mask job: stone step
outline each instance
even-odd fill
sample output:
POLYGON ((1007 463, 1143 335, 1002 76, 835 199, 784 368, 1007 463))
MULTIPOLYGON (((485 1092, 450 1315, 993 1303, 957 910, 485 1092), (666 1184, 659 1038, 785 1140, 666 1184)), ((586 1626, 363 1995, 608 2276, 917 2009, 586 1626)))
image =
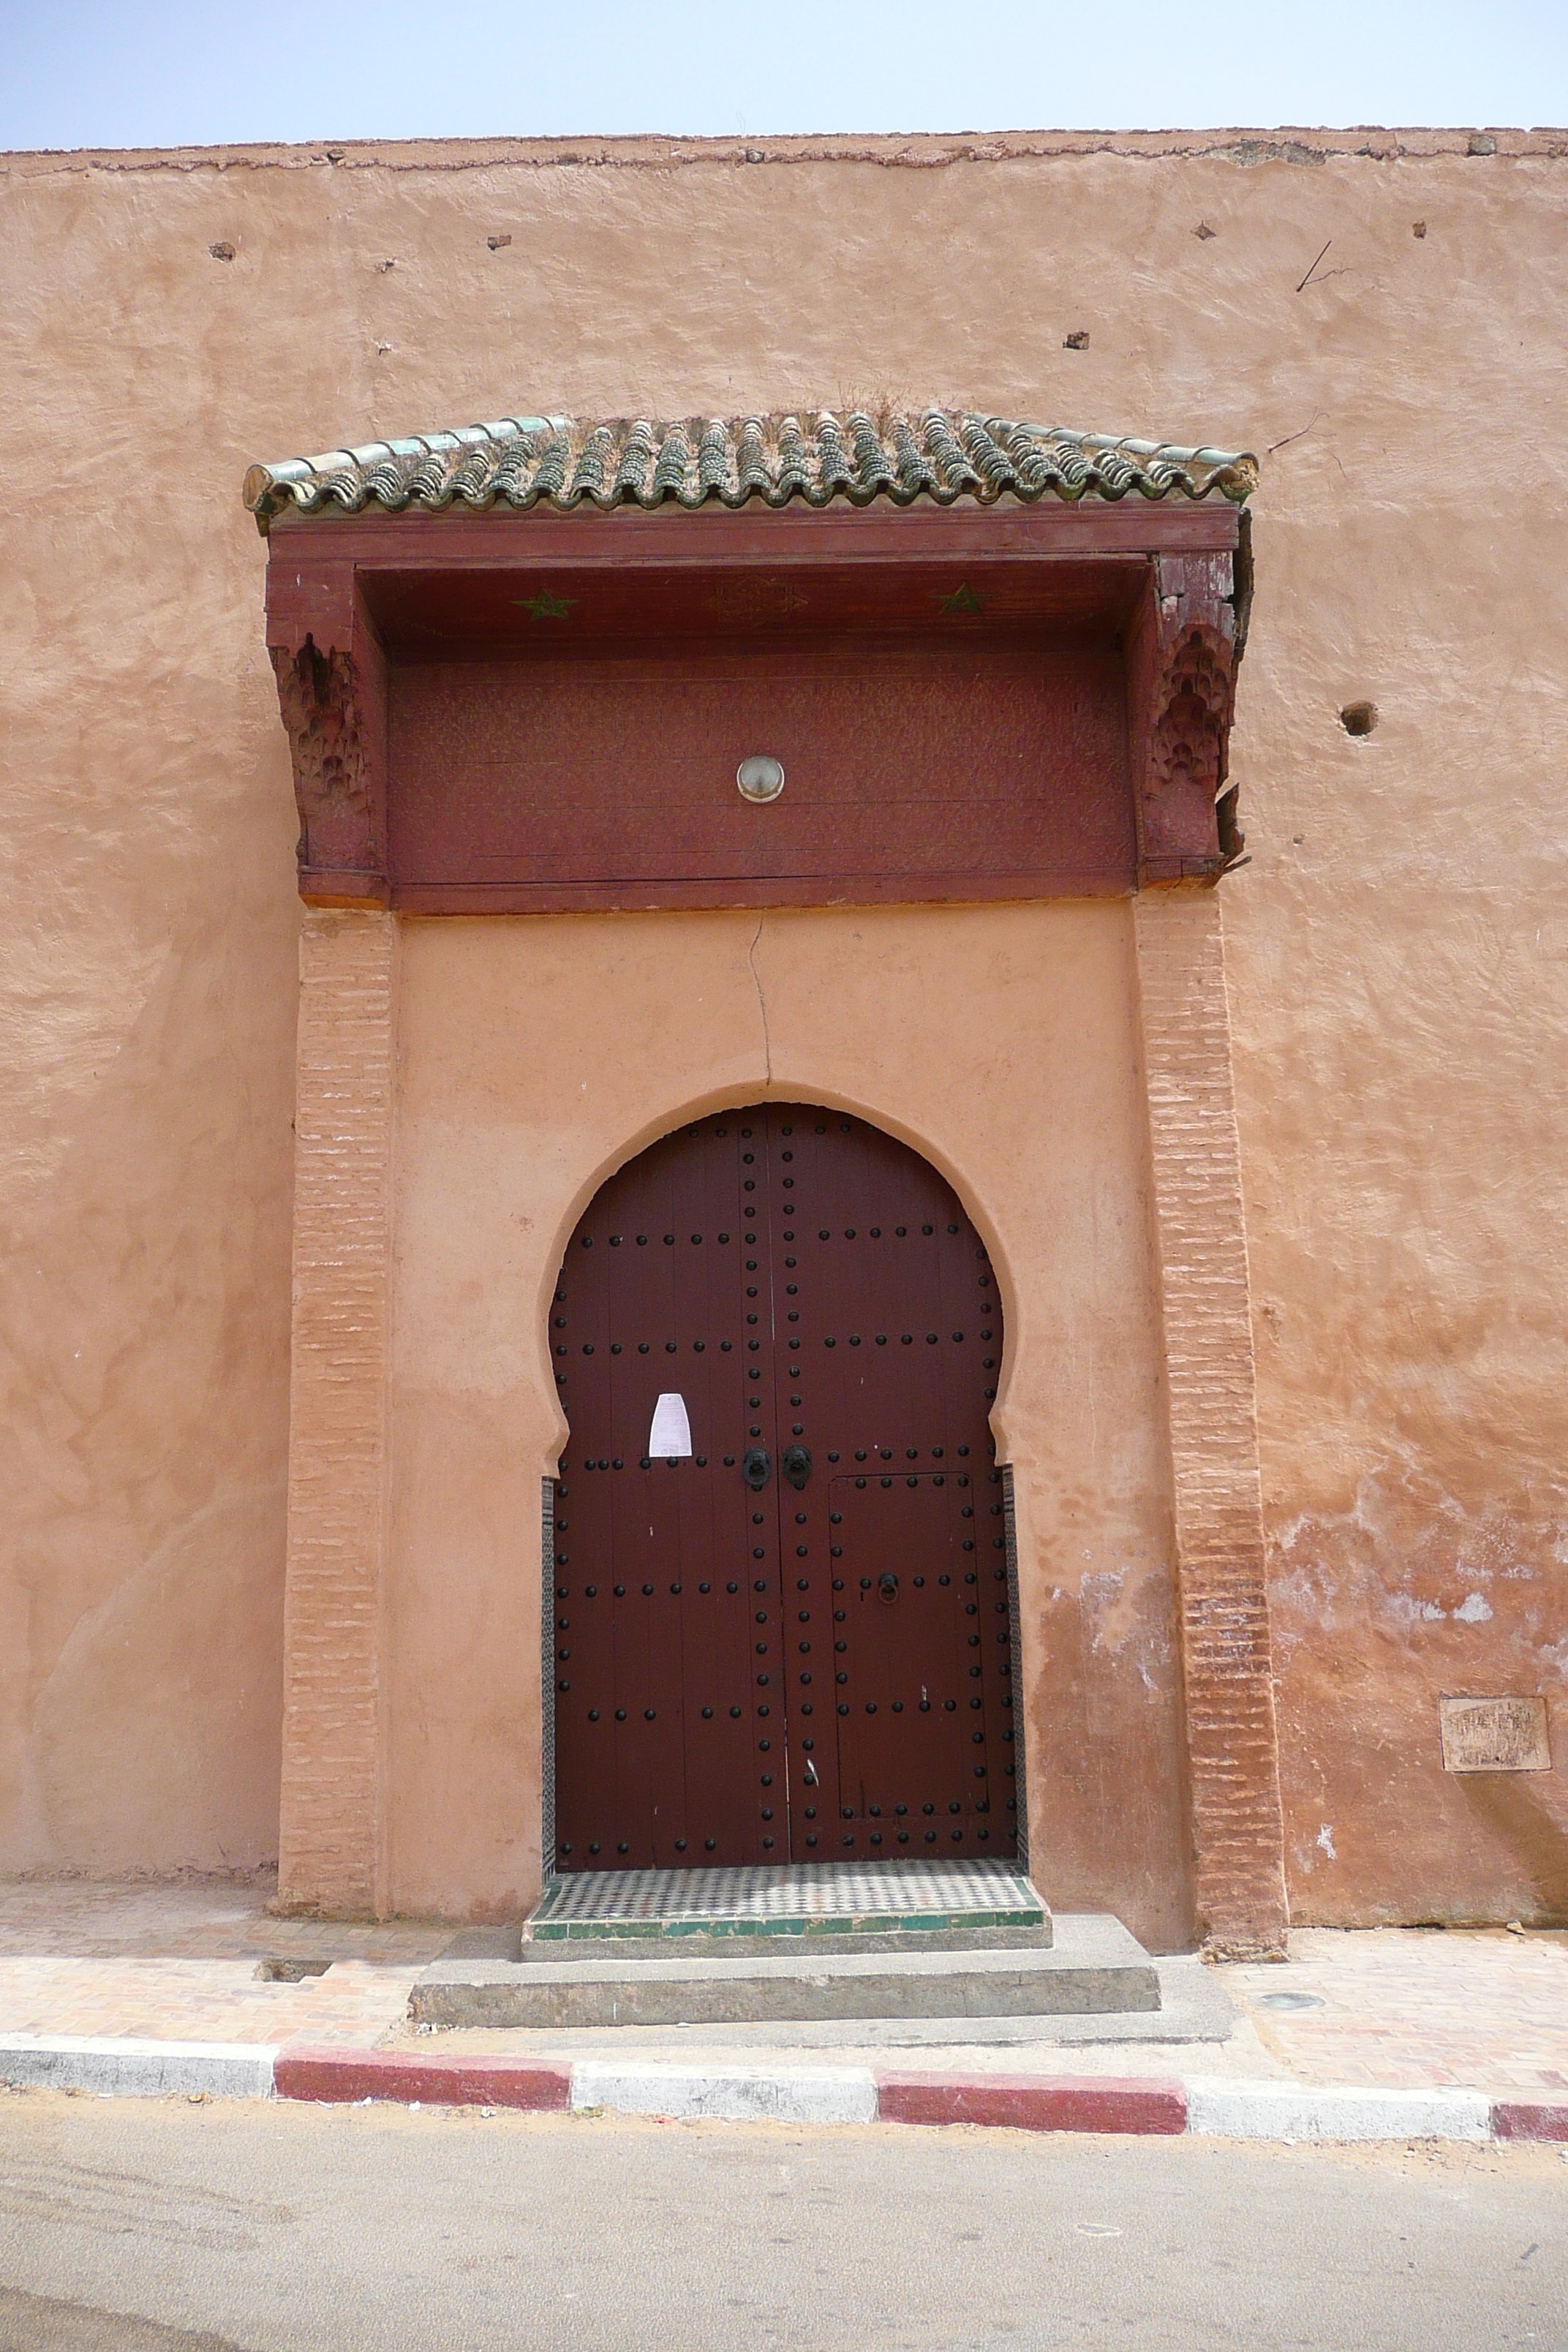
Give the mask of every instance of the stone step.
POLYGON ((1059 1925, 1057 1942, 1045 1948, 886 1951, 776 1956, 500 1961, 445 1957, 426 1969, 412 1989, 411 2019, 447 2027, 584 2028, 863 2019, 1009 2017, 1145 2012, 1160 2008, 1158 1975, 1148 1955, 1120 1922, 1109 1915, 1081 1915, 1059 1925))
MULTIPOLYGON (((488 1952, 485 1957, 519 1958, 530 1965, 613 1961, 646 1961, 830 1957, 854 1954, 1050 1948, 1055 1936, 1049 1913, 1037 1925, 1015 1927, 971 1927, 945 1924, 918 1927, 862 1925, 847 1931, 824 1930, 814 1923, 771 1923, 766 1933, 666 1927, 653 1934, 596 1934, 547 1941, 513 1931, 514 1950, 488 1952)), ((454 1957, 450 1946, 442 1958, 454 1957)))

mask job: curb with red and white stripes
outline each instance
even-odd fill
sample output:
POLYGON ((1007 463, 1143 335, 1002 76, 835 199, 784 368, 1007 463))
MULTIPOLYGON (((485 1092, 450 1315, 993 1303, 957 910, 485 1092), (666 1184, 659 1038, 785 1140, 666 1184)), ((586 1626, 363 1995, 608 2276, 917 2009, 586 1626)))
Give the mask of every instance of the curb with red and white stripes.
POLYGON ((1474 2090, 1313 2086, 1280 2080, 938 2074, 846 2065, 792 2069, 594 2058, 566 2062, 346 2048, 0 2035, 0 2083, 109 2095, 247 2096, 342 2105, 383 2101, 422 2106, 618 2113, 671 2119, 772 2120, 798 2125, 889 2123, 978 2126, 1054 2132, 1205 2136, 1298 2143, 1410 2139, 1568 2141, 1568 2099, 1526 2094, 1496 2100, 1474 2090))

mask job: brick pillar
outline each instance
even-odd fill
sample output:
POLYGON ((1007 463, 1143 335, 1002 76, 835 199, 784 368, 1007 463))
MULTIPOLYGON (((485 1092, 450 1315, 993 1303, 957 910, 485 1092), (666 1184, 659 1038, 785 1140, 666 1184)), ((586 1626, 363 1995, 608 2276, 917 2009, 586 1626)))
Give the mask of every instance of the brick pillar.
POLYGON ((383 1890, 379 1794, 381 1611, 385 1511, 390 1238, 396 924, 389 914, 306 908, 301 940, 298 1038, 290 1425, 279 1908, 342 1915, 376 1913, 383 1890))
POLYGON ((1252 1334, 1219 900, 1213 888, 1145 890, 1133 902, 1167 1394, 1198 1912, 1205 1946, 1218 1952, 1258 1954, 1280 1949, 1287 1918, 1278 1753, 1262 1530, 1252 1334))

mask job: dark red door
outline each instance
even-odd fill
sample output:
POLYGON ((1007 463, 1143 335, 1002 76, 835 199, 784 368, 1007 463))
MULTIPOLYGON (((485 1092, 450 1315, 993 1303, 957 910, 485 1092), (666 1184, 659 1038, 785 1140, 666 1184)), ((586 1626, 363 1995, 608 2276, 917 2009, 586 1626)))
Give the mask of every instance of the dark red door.
POLYGON ((571 1432, 556 1492, 556 1810, 558 1868, 573 1870, 1015 1853, 1011 1619, 1000 1479, 987 1427, 1004 1340, 999 1297, 986 1252, 950 1187, 921 1157, 868 1124, 807 1105, 772 1105, 717 1116, 666 1138, 609 1180, 573 1235, 551 1313, 552 1356, 571 1432), (650 1450, 660 1397, 675 1447, 684 1414, 690 1454, 650 1450))

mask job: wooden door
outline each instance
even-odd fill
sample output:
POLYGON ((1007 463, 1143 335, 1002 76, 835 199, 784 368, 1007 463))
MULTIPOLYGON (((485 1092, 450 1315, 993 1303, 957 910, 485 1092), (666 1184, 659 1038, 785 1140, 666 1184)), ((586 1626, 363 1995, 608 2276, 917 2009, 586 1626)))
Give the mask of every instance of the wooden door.
POLYGON ((951 1188, 920 1156, 865 1122, 811 1106, 776 1104, 714 1116, 664 1139, 606 1182, 572 1238, 550 1316, 552 1360, 572 1433, 556 1486, 555 1674, 557 1865, 562 1871, 1015 1853, 1011 1622, 1002 1487, 987 1423, 1003 1351, 1001 1305, 989 1257, 951 1188), (666 1444, 689 1427, 690 1453, 650 1450, 661 1396, 666 1444))

